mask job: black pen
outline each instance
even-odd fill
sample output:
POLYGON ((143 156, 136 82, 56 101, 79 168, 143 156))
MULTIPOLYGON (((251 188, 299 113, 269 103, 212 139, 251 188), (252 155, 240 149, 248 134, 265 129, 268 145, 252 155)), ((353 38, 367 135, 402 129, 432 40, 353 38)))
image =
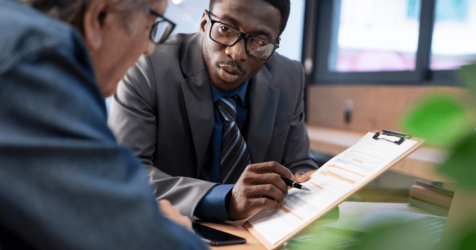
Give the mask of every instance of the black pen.
POLYGON ((281 177, 281 179, 285 182, 287 186, 294 188, 297 188, 303 190, 310 191, 310 189, 294 181, 292 181, 288 179, 281 177))

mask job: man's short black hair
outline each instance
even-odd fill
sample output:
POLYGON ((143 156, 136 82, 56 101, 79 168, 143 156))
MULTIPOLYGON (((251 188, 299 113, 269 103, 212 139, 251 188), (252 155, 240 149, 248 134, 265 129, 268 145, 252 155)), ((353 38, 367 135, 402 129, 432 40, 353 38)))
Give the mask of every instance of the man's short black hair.
MULTIPOLYGON (((281 34, 285 28, 290 14, 290 0, 261 0, 270 4, 279 10, 281 15, 280 32, 280 36, 281 34)), ((216 2, 221 1, 219 0, 210 0, 209 10, 211 11, 213 7, 216 2)))

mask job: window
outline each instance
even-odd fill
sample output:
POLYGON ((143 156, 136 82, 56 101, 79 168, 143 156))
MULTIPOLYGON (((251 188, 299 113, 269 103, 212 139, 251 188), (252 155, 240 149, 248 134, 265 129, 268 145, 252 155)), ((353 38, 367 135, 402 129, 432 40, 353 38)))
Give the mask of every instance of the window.
MULTIPOLYGON (((361 72, 384 71, 395 71, 414 70, 416 63, 416 54, 418 46, 419 18, 419 13, 416 15, 411 15, 415 6, 411 2, 399 0, 367 0, 363 1, 349 0, 342 0, 337 8, 340 8, 340 13, 339 24, 336 23, 337 40, 332 46, 334 47, 329 56, 329 70, 339 72, 361 72)), ((414 3, 419 5, 420 1, 415 0, 414 3)))
POLYGON ((452 71, 463 65, 476 62, 476 0, 321 0, 317 5, 314 13, 317 13, 316 50, 313 60, 312 82, 331 84, 337 83, 352 84, 454 84, 452 71))
POLYGON ((436 18, 433 36, 431 60, 430 68, 433 70, 456 70, 459 66, 476 63, 476 0, 437 0, 436 11, 436 18))
POLYGON ((305 0, 291 0, 291 10, 287 25, 281 37, 280 47, 277 51, 278 53, 287 57, 294 60, 301 61, 302 48, 303 38, 304 14, 305 6, 305 0))

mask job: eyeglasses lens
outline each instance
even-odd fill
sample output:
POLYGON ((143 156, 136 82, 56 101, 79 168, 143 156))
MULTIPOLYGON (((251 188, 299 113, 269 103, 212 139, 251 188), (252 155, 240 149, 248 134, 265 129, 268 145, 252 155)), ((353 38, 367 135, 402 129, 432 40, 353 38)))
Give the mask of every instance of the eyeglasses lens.
POLYGON ((161 43, 165 41, 166 39, 170 34, 173 28, 173 25, 166 21, 157 21, 152 28, 151 34, 151 38, 154 43, 161 43))
POLYGON ((240 37, 240 32, 237 30, 229 26, 219 23, 215 23, 212 28, 211 35, 213 40, 224 45, 230 46, 230 45, 234 44, 236 40, 240 37))
POLYGON ((268 59, 273 53, 275 48, 273 44, 262 39, 261 39, 254 37, 248 37, 247 46, 248 52, 252 55, 258 58, 263 59, 268 59))

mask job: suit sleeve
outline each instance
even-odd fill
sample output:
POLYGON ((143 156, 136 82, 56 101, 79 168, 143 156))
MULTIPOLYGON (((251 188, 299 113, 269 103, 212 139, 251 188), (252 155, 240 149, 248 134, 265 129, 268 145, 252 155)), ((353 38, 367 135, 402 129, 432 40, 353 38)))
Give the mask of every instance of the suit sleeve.
POLYGON ((108 124, 116 137, 118 142, 131 148, 140 159, 149 173, 150 181, 157 200, 166 199, 179 209, 182 214, 187 216, 193 220, 196 207, 202 199, 216 184, 198 179, 185 177, 175 177, 167 174, 154 166, 154 156, 157 149, 157 143, 158 117, 156 105, 156 82, 152 65, 150 61, 149 57, 143 56, 134 67, 130 69, 124 80, 119 83, 119 87, 112 101, 108 124))
POLYGON ((296 108, 290 123, 291 124, 289 132, 287 136, 286 144, 284 152, 282 164, 290 169, 294 173, 301 171, 305 172, 319 168, 315 159, 310 152, 310 145, 309 138, 305 122, 305 107, 304 98, 305 82, 304 71, 302 66, 299 62, 300 76, 299 84, 300 88, 299 95, 297 102, 296 108))
POLYGON ((0 72, 0 149, 0 222, 3 227, 18 236, 36 249, 208 249, 201 240, 188 230, 171 222, 160 214, 149 183, 146 171, 129 149, 119 146, 108 128, 104 100, 97 88, 91 67, 76 58, 77 55, 86 55, 84 48, 73 56, 71 49, 53 48, 41 47, 41 39, 34 46, 26 49, 25 58, 12 61, 17 64, 4 73, 0 72))

